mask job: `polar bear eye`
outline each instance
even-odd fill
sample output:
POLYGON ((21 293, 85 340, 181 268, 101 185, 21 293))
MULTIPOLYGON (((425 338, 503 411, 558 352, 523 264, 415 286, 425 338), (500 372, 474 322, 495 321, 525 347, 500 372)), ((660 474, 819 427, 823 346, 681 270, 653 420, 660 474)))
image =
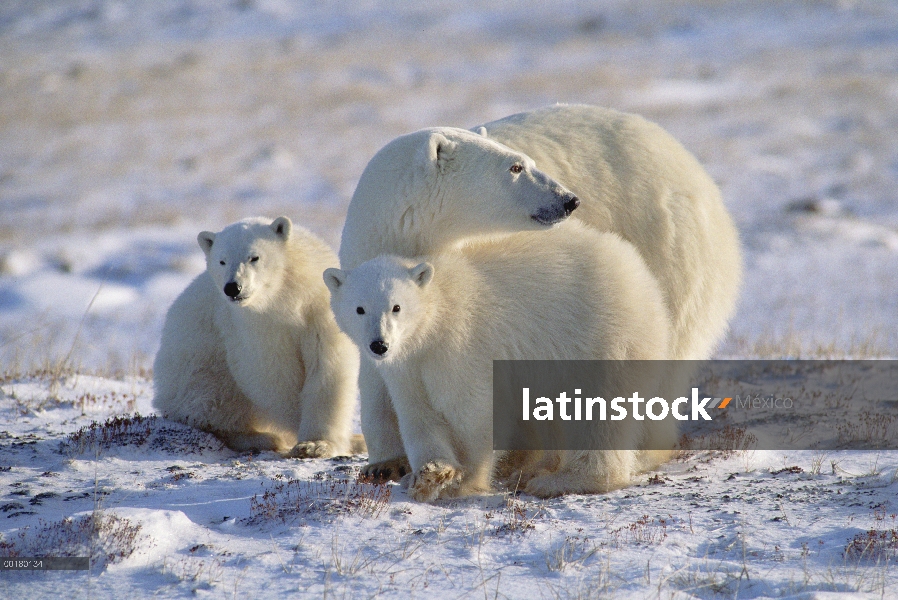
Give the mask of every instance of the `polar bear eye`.
POLYGON ((510 168, 510 172, 514 174, 518 174, 522 172, 523 170, 523 166, 519 164, 515 164, 510 168))
POLYGON ((224 266, 226 264, 224 260, 220 260, 219 263, 220 265, 224 266))
POLYGON ((250 262, 253 263, 258 262, 260 257, 258 256, 254 256, 250 258, 250 262))
POLYGON ((365 314, 365 311, 363 307, 359 306, 356 310, 357 314, 361 315, 365 314))
POLYGON ((400 306, 397 304, 392 307, 392 311, 393 313, 397 313, 400 312, 400 306))

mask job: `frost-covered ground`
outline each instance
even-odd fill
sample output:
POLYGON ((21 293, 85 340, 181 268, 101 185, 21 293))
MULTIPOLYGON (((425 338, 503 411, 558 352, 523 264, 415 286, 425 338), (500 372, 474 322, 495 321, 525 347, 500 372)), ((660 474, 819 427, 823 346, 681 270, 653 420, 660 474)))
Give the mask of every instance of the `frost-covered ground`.
POLYGON ((422 3, 163 0, 11 0, 0 4, 0 369, 11 374, 0 387, 0 533, 18 548, 37 549, 95 524, 112 545, 131 552, 87 573, 0 574, 3 596, 250 595, 368 596, 645 596, 749 597, 856 592, 898 597, 892 537, 862 558, 844 556, 850 538, 871 528, 887 536, 895 527, 898 457, 891 453, 757 453, 671 462, 657 479, 613 494, 548 501, 499 496, 428 506, 412 503, 394 486, 390 495, 344 482, 362 462, 283 461, 272 455, 242 456, 221 449, 213 440, 162 421, 110 425, 109 432, 142 426, 140 435, 62 442, 79 429, 117 414, 150 411, 149 371, 168 304, 204 266, 195 234, 252 214, 287 215, 337 245, 346 205, 364 165, 377 149, 400 133, 431 125, 468 126, 552 102, 588 102, 639 112, 665 126, 695 153, 719 183, 742 235, 747 270, 743 298, 720 356, 897 356, 898 347, 898 4, 883 2, 484 2, 422 3), (308 508, 297 515, 280 514, 297 492, 308 508), (96 513, 96 520, 59 525, 63 517, 96 513))

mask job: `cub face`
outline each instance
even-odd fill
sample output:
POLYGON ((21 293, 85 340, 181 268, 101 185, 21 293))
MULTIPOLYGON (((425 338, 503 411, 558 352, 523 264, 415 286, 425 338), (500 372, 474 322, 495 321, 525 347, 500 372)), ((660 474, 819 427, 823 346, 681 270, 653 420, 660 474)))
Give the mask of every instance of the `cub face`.
POLYGON ((348 272, 333 268, 324 271, 324 280, 331 292, 331 304, 337 323, 359 348, 362 354, 377 363, 389 363, 398 359, 408 352, 413 344, 414 334, 425 315, 419 292, 431 282, 434 271, 433 266, 426 262, 409 267, 392 257, 377 257, 348 272))
POLYGON ((203 231, 196 239, 206 255, 207 269, 218 291, 232 306, 262 309, 266 307, 280 288, 286 266, 286 258, 283 246, 291 236, 292 223, 288 217, 280 217, 270 222, 263 219, 247 219, 230 225, 218 233, 203 231))

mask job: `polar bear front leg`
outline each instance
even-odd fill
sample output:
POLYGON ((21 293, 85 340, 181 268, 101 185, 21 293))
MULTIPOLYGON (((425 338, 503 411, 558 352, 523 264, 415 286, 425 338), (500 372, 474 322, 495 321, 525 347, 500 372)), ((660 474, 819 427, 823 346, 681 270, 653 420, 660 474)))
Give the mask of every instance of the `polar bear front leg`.
POLYGON ((408 493, 413 499, 424 502, 430 502, 442 497, 450 497, 458 495, 459 488, 464 474, 451 443, 452 433, 444 417, 432 408, 423 390, 409 390, 397 389, 394 385, 392 389, 398 423, 411 467, 411 474, 408 480, 408 493))
POLYGON ((379 481, 398 481, 411 470, 401 434, 396 413, 384 380, 373 364, 368 360, 363 360, 360 369, 359 385, 361 408, 361 425, 368 449, 369 463, 362 470, 362 475, 379 481))
POLYGON ((299 424, 297 434, 298 442, 288 454, 291 458, 324 458, 352 453, 352 443, 350 433, 352 412, 357 392, 358 366, 358 353, 349 340, 334 325, 323 326, 302 337, 300 345, 301 353, 300 361, 306 365, 306 377, 299 395, 299 424))

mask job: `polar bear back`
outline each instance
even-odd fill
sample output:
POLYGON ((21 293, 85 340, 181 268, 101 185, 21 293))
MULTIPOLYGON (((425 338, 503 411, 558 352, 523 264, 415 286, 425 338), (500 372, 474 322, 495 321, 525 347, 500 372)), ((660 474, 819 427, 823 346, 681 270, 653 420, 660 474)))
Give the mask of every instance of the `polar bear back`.
POLYGON ((501 239, 480 242, 433 258, 436 292, 426 300, 442 304, 437 312, 447 316, 442 321, 442 335, 432 337, 441 359, 451 360, 451 353, 461 351, 474 360, 523 359, 584 360, 662 359, 667 357, 669 322, 660 289, 634 248, 614 234, 596 232, 576 222, 569 222, 547 232, 520 232, 501 239), (467 335, 462 348, 453 348, 436 340, 467 335))
POLYGON ((572 217, 602 231, 616 232, 636 247, 661 285, 673 322, 672 354, 676 359, 707 358, 724 332, 734 308, 741 279, 741 263, 738 234, 724 206, 717 186, 691 153, 661 127, 637 115, 586 105, 559 105, 510 116, 476 128, 490 138, 530 156, 541 169, 573 191, 582 202, 572 217))

